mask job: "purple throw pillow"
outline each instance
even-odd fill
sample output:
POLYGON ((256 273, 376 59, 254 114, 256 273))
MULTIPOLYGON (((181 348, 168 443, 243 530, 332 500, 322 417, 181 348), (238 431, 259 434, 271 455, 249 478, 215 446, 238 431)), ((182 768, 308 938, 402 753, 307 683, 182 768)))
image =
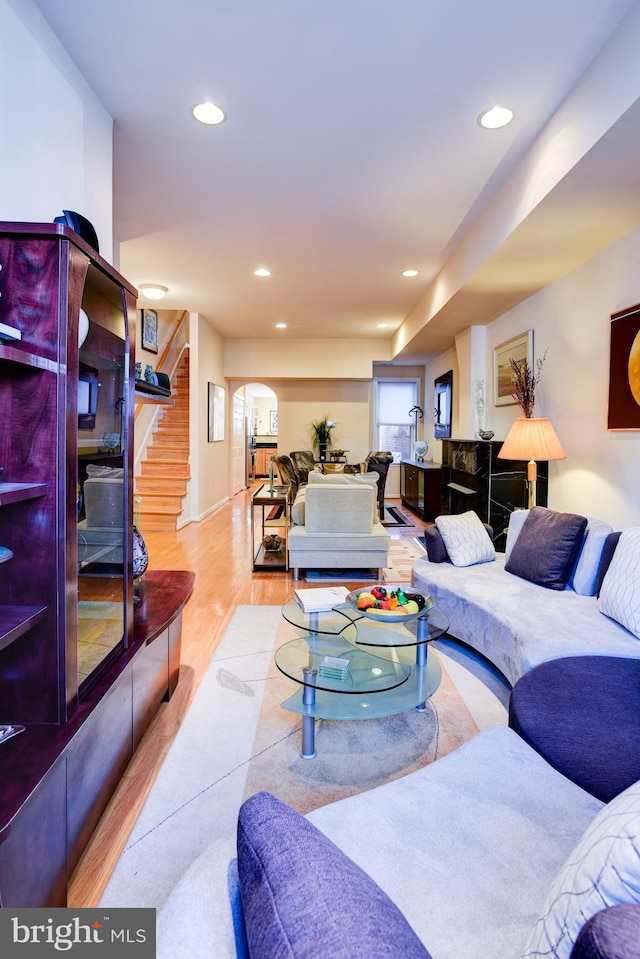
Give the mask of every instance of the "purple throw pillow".
POLYGON ((557 590, 564 590, 574 568, 582 543, 588 518, 575 514, 558 512, 541 507, 533 507, 522 526, 505 567, 506 571, 546 588, 557 590))
POLYGON ((338 959, 430 959, 429 954, 399 909, 370 877, 307 819, 269 793, 261 791, 245 801, 239 813, 237 838, 240 891, 250 955, 261 958, 314 956, 338 959))
POLYGON ((611 533, 606 537, 602 552, 596 580, 596 594, 599 598, 603 581, 611 563, 616 548, 621 535, 621 531, 611 533))
POLYGON ((604 909, 590 918, 580 932, 571 952, 570 959, 640 959, 640 906, 633 904, 621 904, 604 909))

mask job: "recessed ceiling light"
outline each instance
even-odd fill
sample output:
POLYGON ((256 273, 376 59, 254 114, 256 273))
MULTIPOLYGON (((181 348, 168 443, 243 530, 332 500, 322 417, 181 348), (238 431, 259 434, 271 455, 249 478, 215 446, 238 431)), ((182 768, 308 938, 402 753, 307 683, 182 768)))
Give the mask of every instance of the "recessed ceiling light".
POLYGON ((162 300, 168 291, 167 287, 157 284, 141 284, 139 288, 145 297, 152 300, 162 300))
POLYGON ((275 328, 278 329, 283 329, 287 328, 287 324, 282 322, 275 324, 275 328))
POLYGON ((408 269, 403 271, 402 272, 402 276, 407 277, 414 277, 418 275, 419 275, 419 271, 414 269, 408 269))
POLYGON ((200 122, 207 125, 217 125, 221 123, 226 119, 226 115, 222 109, 216 105, 210 102, 204 102, 193 107, 191 112, 194 118, 200 122))
POLYGON ((477 121, 480 126, 486 129, 497 129, 505 126, 511 122, 514 116, 514 111, 507 107, 496 106, 485 111, 478 117, 477 121))
POLYGON ((259 268, 254 271, 254 275, 260 277, 267 277, 271 275, 271 271, 265 268, 259 268))
POLYGON ((390 325, 386 322, 381 322, 377 324, 377 328, 383 329, 381 328, 386 328, 390 325))

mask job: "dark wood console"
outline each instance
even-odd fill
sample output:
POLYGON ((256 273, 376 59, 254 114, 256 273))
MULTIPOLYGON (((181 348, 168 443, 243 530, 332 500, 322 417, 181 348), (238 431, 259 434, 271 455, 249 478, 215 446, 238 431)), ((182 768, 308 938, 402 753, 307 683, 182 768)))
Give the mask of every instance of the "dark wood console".
POLYGON ((143 581, 142 601, 135 614, 133 640, 127 650, 102 676, 68 722, 63 725, 34 725, 0 745, 0 781, 3 785, 0 800, 0 905, 14 907, 65 906, 68 880, 147 727, 163 699, 167 699, 175 688, 179 669, 182 611, 192 592, 195 574, 185 571, 148 571, 143 581))
POLYGON ((423 521, 433 521, 441 511, 441 468, 438 463, 401 460, 400 469, 400 493, 403 504, 418 514, 423 521))

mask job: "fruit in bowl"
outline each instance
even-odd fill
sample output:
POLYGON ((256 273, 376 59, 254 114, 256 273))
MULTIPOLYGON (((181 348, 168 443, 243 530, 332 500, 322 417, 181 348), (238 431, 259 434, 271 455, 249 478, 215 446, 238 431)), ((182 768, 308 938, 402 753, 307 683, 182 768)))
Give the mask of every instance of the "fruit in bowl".
POLYGON ((392 618, 397 621, 401 621, 405 617, 415 616, 424 610, 429 610, 434 604, 433 598, 405 589, 401 585, 396 587, 377 585, 372 587, 357 590, 349 595, 348 600, 361 612, 366 616, 377 618, 392 618))

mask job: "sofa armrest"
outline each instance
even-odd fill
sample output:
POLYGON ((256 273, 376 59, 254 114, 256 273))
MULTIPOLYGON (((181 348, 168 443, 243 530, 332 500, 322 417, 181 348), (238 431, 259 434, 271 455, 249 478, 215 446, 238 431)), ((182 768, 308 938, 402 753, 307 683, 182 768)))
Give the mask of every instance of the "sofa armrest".
POLYGON ((571 952, 570 959, 640 959, 640 905, 636 904, 610 906, 591 917, 580 932, 571 952))

